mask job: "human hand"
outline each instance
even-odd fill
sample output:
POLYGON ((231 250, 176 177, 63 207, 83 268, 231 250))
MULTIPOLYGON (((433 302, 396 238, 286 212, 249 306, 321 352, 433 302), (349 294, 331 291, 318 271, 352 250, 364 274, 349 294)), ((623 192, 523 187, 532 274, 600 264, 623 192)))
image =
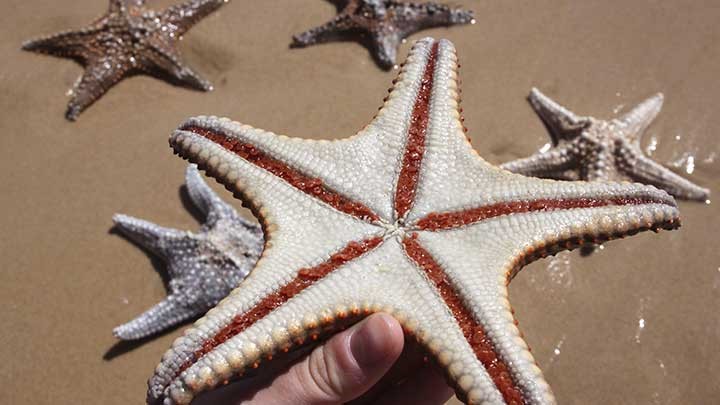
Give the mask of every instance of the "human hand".
POLYGON ((336 335, 315 349, 307 356, 279 374, 265 387, 250 389, 234 384, 199 397, 193 404, 198 405, 223 405, 250 404, 275 405, 283 404, 306 405, 330 405, 347 403, 400 404, 436 405, 444 403, 453 393, 433 368, 423 366, 422 356, 418 351, 406 346, 401 326, 392 316, 380 313, 371 316, 350 328, 336 335))

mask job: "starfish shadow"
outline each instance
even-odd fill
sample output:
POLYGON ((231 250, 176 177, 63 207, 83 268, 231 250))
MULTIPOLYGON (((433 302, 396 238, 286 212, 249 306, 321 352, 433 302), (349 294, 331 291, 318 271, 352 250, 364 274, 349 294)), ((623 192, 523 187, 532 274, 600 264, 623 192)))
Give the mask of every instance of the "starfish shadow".
POLYGON ((583 257, 588 257, 590 256, 597 251, 600 245, 585 245, 580 248, 580 255, 583 257))
POLYGON ((201 225, 205 220, 206 216, 194 203, 191 198, 188 190, 186 185, 181 185, 178 190, 178 196, 182 204, 186 211, 190 213, 195 220, 201 225))

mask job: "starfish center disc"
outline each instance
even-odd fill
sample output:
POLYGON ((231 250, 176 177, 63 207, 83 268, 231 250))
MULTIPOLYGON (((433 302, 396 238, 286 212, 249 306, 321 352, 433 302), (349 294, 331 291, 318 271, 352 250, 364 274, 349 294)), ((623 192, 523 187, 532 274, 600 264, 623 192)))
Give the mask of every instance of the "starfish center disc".
POLYGON ((388 239, 393 237, 397 238, 401 240, 405 237, 408 232, 413 230, 405 226, 402 220, 398 220, 393 223, 391 223, 384 221, 379 221, 379 226, 384 229, 383 239, 388 239))

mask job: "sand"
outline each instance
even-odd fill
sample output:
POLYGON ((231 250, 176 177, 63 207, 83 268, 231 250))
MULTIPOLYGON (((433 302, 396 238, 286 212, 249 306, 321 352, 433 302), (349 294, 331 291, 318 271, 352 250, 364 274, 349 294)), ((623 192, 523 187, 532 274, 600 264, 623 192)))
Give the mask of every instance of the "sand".
MULTIPOLYGON (((0 18, 0 152, 0 207, 0 258, 0 374, 3 380, 0 402, 8 404, 136 404, 144 401, 146 380, 180 328, 138 345, 118 345, 110 330, 163 298, 166 291, 148 256, 121 237, 110 233, 112 213, 121 212, 185 230, 199 226, 178 197, 186 162, 172 155, 166 137, 186 116, 205 113, 224 115, 262 128, 305 138, 346 137, 362 127, 375 113, 395 73, 378 70, 365 49, 354 43, 334 43, 301 50, 288 50, 291 35, 325 21, 335 13, 332 4, 319 0, 235 1, 191 30, 181 47, 187 61, 216 85, 214 93, 194 92, 143 76, 124 81, 72 123, 64 121, 65 95, 82 69, 70 61, 20 51, 21 41, 43 34, 83 26, 107 8, 103 0, 43 1, 5 0, 0 18)), ((716 1, 602 1, 452 1, 475 9, 477 25, 433 30, 412 36, 447 37, 456 44, 462 62, 463 106, 473 144, 483 157, 495 164, 532 153, 548 141, 545 130, 524 99, 533 85, 580 113, 609 118, 658 91, 665 93, 667 105, 642 142, 658 141, 652 158, 668 165, 692 154, 695 164, 691 179, 720 194, 719 131, 720 73, 720 4, 716 1)), ((511 284, 511 300, 529 345, 561 403, 702 404, 720 397, 720 254, 717 231, 720 226, 720 204, 680 202, 684 226, 676 232, 647 233, 612 243, 586 259, 575 252, 529 265, 511 284)), ((404 58, 409 42, 399 52, 404 58)), ((170 3, 149 1, 159 7, 170 3)))

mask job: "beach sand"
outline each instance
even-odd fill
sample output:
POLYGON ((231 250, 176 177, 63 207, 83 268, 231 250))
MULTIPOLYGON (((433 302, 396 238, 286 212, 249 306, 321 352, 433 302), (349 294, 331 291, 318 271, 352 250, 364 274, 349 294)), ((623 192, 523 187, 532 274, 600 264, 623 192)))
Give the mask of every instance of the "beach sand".
MULTIPOLYGON (((396 73, 379 70, 361 44, 340 42, 303 49, 288 49, 292 35, 330 19, 335 11, 331 3, 319 0, 233 1, 190 31, 181 45, 185 60, 217 86, 212 93, 195 92, 142 76, 123 81, 73 123, 65 121, 66 93, 82 70, 75 62, 20 51, 22 40, 67 29, 81 28, 107 9, 104 0, 49 1, 5 0, 0 20, 0 152, 0 208, 0 325, 0 374, 3 380, 0 402, 7 404, 143 404, 147 378, 182 327, 140 344, 117 344, 111 328, 131 319, 166 296, 162 281, 148 256, 120 236, 110 233, 112 214, 121 212, 181 230, 199 226, 178 197, 186 163, 172 154, 166 138, 183 119, 196 114, 223 115, 265 129, 304 138, 339 138, 351 135, 370 121, 396 73)), ((667 97, 663 111, 644 137, 642 145, 658 142, 652 158, 667 165, 693 155, 694 173, 679 170, 720 197, 720 79, 720 4, 716 1, 541 1, 452 1, 476 10, 477 25, 424 31, 411 37, 398 53, 403 59, 413 40, 426 36, 450 38, 456 45, 462 64, 463 107, 470 138, 482 157, 495 164, 530 154, 550 140, 525 98, 533 85, 578 113, 607 119, 660 90, 667 97)), ((510 297, 524 335, 560 403, 605 404, 708 404, 720 398, 720 253, 720 203, 680 202, 683 224, 679 231, 643 234, 611 244, 587 258, 574 251, 527 266, 511 284, 510 297)), ((170 1, 149 1, 151 7, 164 8, 170 1)), ((231 194, 215 187, 227 201, 231 194)))

